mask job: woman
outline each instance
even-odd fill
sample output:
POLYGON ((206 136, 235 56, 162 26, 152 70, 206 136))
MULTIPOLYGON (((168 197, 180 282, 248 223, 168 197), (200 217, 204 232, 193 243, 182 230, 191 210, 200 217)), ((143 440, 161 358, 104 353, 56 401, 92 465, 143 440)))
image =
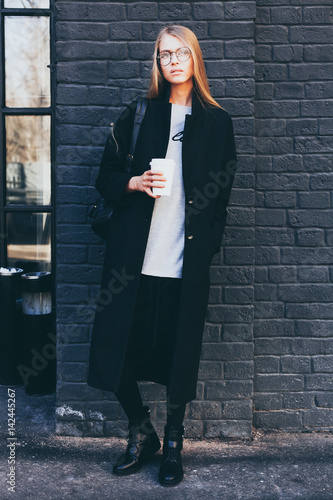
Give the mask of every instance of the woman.
POLYGON ((136 105, 135 101, 124 111, 107 141, 96 185, 103 197, 113 203, 114 210, 108 230, 102 278, 102 287, 98 301, 91 345, 88 381, 90 386, 114 392, 129 420, 129 433, 127 449, 112 469, 115 474, 124 475, 137 471, 148 456, 156 452, 162 446, 150 420, 149 407, 143 405, 137 381, 144 380, 164 384, 167 389, 167 421, 164 428, 163 455, 158 477, 161 484, 167 486, 179 483, 183 477, 181 453, 184 430, 183 421, 187 402, 195 399, 202 338, 210 287, 209 270, 212 257, 219 252, 225 225, 228 203, 237 161, 232 122, 228 113, 217 104, 210 94, 200 47, 194 33, 185 27, 174 25, 162 29, 156 41, 146 113, 139 132, 130 174, 125 171, 125 159, 129 150, 136 105), (161 172, 153 173, 148 165, 153 158, 173 158, 176 163, 171 196, 160 196, 152 192, 153 187, 163 188, 166 179, 161 172))

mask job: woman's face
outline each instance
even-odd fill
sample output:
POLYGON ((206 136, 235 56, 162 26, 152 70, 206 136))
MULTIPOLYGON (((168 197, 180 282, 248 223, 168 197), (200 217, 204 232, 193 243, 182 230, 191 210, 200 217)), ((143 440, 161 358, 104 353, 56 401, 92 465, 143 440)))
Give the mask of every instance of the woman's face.
MULTIPOLYGON (((175 53, 172 53, 170 62, 167 66, 160 65, 163 77, 169 82, 176 85, 183 84, 189 81, 193 76, 194 70, 193 59, 192 54, 186 62, 179 61, 175 53)), ((159 52, 167 51, 171 52, 176 51, 180 48, 185 47, 184 42, 172 35, 167 34, 163 36, 163 37, 160 43, 159 52)))

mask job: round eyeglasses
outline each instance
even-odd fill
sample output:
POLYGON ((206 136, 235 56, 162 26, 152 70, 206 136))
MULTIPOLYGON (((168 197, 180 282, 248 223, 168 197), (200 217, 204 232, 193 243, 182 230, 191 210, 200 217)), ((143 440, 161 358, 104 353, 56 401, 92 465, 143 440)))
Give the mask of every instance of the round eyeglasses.
POLYGON ((187 47, 182 47, 174 51, 162 51, 157 57, 157 59, 159 59, 161 65, 164 66, 170 64, 173 52, 174 54, 175 52, 177 59, 181 62, 185 62, 190 58, 191 54, 191 50, 187 47))

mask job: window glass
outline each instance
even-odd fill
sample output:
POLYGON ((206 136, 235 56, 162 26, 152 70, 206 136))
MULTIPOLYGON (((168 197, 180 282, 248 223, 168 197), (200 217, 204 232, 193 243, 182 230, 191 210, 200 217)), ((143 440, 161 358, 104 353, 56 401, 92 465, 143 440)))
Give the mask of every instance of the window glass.
POLYGON ((27 116, 19 115, 17 116, 6 116, 6 200, 7 204, 30 204, 49 205, 51 202, 51 173, 50 150, 50 116, 27 116))
POLYGON ((22 268, 25 272, 42 271, 51 271, 51 214, 45 213, 24 213, 16 212, 14 213, 7 213, 7 261, 9 266, 22 268))
POLYGON ((50 1, 48 0, 4 0, 4 7, 7 8, 49 8, 50 6, 50 1))
POLYGON ((50 69, 47 67, 50 63, 49 32, 49 17, 25 16, 5 16, 5 84, 6 106, 11 107, 50 107, 50 69))

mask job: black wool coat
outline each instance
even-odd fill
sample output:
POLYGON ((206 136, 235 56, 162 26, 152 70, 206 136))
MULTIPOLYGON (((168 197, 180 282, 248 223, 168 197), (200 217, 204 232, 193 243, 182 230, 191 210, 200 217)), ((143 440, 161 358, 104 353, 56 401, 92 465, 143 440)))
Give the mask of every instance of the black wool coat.
MULTIPOLYGON (((138 137, 130 174, 125 171, 125 160, 129 148, 136 106, 136 101, 127 107, 116 123, 114 134, 108 137, 96 183, 96 187, 103 197, 114 204, 114 211, 109 225, 105 251, 101 288, 98 300, 91 342, 88 377, 87 384, 93 387, 116 392, 120 381, 138 289, 139 280, 145 253, 155 199, 142 192, 125 193, 124 188, 132 176, 138 176, 150 168, 149 162, 154 158, 165 158, 170 133, 171 105, 169 98, 169 88, 158 98, 149 99, 146 112, 138 137)), ((188 402, 196 398, 196 388, 203 332, 207 308, 210 284, 209 271, 212 258, 220 249, 226 221, 227 208, 237 162, 232 120, 228 112, 221 108, 202 106, 197 94, 193 91, 191 115, 186 115, 182 147, 182 165, 185 196, 185 232, 182 279, 175 347, 169 381, 170 402, 176 404, 188 402)), ((151 378, 155 382, 164 382, 151 378)))

